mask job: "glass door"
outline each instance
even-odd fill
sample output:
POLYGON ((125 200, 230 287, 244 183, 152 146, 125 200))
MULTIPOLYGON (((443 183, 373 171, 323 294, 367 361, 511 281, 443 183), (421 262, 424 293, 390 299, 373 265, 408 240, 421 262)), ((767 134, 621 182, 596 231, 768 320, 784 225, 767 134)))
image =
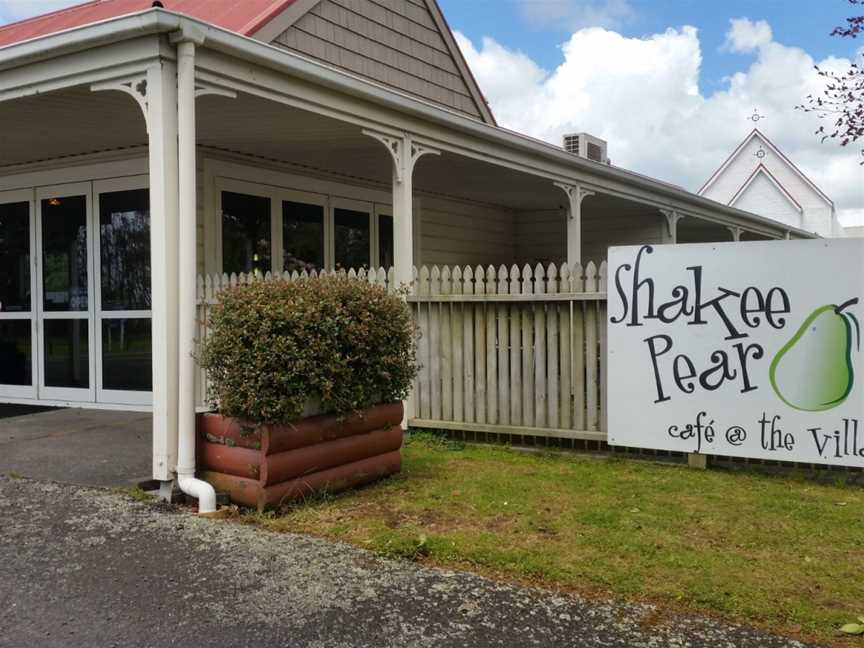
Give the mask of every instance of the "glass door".
POLYGON ((146 178, 126 178, 95 182, 93 187, 96 205, 94 217, 95 313, 94 324, 96 401, 103 403, 145 405, 152 404, 152 349, 150 224, 149 195, 146 178))
POLYGON ((0 345, 0 396, 15 398, 35 398, 37 394, 37 367, 34 343, 36 331, 33 298, 35 284, 34 269, 35 231, 32 190, 0 192, 0 345))
POLYGON ((39 397, 43 399, 73 401, 93 401, 95 397, 95 359, 91 351, 94 347, 94 331, 91 325, 93 310, 93 230, 91 226, 91 183, 39 188, 36 193, 38 246, 40 262, 38 266, 38 337, 40 344, 39 397))

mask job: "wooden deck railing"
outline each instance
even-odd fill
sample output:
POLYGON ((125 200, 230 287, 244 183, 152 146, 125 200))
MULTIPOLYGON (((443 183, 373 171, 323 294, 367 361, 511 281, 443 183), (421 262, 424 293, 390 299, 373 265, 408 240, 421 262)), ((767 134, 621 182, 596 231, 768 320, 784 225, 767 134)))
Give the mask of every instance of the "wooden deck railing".
MULTIPOLYGON (((606 265, 589 263, 584 268, 577 266, 495 267, 420 267, 408 298, 419 328, 418 357, 421 367, 410 404, 409 423, 415 427, 599 441, 606 440, 606 379, 605 375, 606 265)), ((199 277, 199 317, 201 338, 206 338, 208 311, 223 288, 261 279, 251 275, 199 277)), ((394 290, 393 271, 348 271, 349 276, 394 290)), ((199 401, 205 403, 206 379, 202 372, 199 379, 199 401)), ((281 278, 291 280, 304 275, 284 273, 281 278)))

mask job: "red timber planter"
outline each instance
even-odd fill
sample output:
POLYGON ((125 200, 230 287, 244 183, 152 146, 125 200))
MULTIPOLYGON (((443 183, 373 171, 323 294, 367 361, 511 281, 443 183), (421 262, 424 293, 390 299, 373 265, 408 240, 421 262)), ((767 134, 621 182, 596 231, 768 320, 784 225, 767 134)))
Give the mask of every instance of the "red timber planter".
POLYGON ((402 422, 403 408, 401 402, 377 405, 352 416, 341 418, 330 415, 304 417, 288 424, 276 425, 255 425, 213 414, 199 414, 197 422, 198 434, 197 453, 200 478, 212 484, 217 491, 227 493, 233 502, 261 510, 323 490, 335 492, 372 481, 384 476, 399 472, 401 466, 402 422))

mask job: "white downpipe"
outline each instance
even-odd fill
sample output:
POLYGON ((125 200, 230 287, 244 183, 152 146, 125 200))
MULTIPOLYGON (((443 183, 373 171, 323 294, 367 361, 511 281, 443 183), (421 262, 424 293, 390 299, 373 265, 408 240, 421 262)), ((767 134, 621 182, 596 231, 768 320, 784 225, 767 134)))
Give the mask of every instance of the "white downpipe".
POLYGON ((216 512, 216 495, 212 485, 195 478, 196 459, 195 450, 196 440, 195 383, 196 295, 196 239, 197 235, 196 214, 196 130, 195 43, 188 40, 178 43, 178 83, 179 197, 179 409, 177 477, 180 490, 198 500, 200 514, 216 512))

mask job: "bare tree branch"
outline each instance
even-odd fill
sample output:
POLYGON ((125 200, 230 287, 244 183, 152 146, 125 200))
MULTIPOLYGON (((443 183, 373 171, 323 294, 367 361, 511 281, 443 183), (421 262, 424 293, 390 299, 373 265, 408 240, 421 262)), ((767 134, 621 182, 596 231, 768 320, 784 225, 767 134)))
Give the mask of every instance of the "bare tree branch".
MULTIPOLYGON (((800 110, 814 113, 821 119, 830 121, 819 128, 814 134, 821 136, 822 141, 834 140, 842 146, 847 146, 864 137, 864 69, 854 61, 846 72, 839 73, 814 66, 818 74, 826 80, 825 88, 820 95, 807 95, 804 103, 795 107, 800 110)), ((838 26, 831 32, 832 36, 855 38, 864 31, 864 15, 848 17, 845 26, 838 26)), ((847 0, 850 4, 864 7, 864 0, 847 0)), ((862 149, 862 159, 860 163, 864 166, 864 149, 862 149)))

